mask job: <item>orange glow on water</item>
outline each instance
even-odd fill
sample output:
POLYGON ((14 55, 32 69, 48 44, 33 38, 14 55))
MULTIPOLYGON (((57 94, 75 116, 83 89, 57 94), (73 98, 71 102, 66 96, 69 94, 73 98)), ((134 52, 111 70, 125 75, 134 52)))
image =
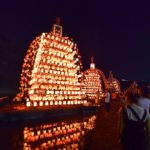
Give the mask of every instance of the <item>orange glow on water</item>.
POLYGON ((80 141, 82 137, 86 134, 86 132, 93 129, 95 125, 96 117, 95 115, 89 118, 84 121, 80 122, 70 122, 72 123, 63 122, 55 123, 51 124, 47 124, 34 127, 35 128, 29 127, 25 127, 23 133, 23 148, 24 150, 29 149, 51 149, 49 148, 56 149, 62 148, 65 149, 79 149, 80 145, 80 141))

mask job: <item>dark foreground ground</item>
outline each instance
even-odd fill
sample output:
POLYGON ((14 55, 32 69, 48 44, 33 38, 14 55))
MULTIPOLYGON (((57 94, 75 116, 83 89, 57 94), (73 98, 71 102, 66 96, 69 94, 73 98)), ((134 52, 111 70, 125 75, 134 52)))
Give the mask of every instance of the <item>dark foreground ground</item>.
POLYGON ((100 109, 97 113, 97 117, 96 124, 95 128, 89 133, 88 134, 85 142, 86 142, 85 146, 85 150, 121 150, 121 146, 118 141, 118 113, 119 105, 117 102, 113 102, 111 106, 111 109, 109 113, 107 113, 106 114, 104 105, 101 106, 100 109))

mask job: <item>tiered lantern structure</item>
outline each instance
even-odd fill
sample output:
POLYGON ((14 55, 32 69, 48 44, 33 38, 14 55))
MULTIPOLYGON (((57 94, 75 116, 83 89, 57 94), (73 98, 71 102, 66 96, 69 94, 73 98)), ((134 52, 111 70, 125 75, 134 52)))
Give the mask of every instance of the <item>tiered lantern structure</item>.
POLYGON ((92 56, 91 61, 90 68, 84 71, 82 79, 83 84, 84 82, 83 91, 85 91, 86 96, 88 100, 93 100, 94 103, 96 101, 97 104, 98 100, 102 98, 104 94, 104 89, 107 88, 107 81, 103 72, 95 67, 94 59, 92 56))
POLYGON ((57 18, 57 23, 53 25, 52 32, 47 33, 43 33, 34 40, 30 45, 26 55, 24 59, 24 63, 22 67, 21 79, 20 84, 20 89, 21 93, 18 95, 26 100, 26 106, 37 106, 60 105, 65 105, 82 104, 87 102, 84 99, 84 92, 81 91, 82 84, 80 83, 82 63, 81 62, 81 58, 78 51, 77 44, 73 42, 72 38, 62 36, 63 30, 62 26, 60 26, 60 22, 57 18))
POLYGON ((117 93, 115 94, 120 93, 121 90, 119 81, 115 78, 113 76, 112 71, 109 72, 108 83, 108 87, 112 94, 113 93, 117 93))
POLYGON ((64 122, 65 121, 61 122, 48 124, 39 125, 35 127, 25 127, 23 133, 23 149, 65 149, 63 150, 71 149, 69 150, 73 149, 74 150, 81 149, 81 140, 83 140, 83 136, 85 136, 87 132, 93 129, 95 124, 96 118, 96 116, 95 115, 88 118, 87 118, 83 121, 84 120, 80 121, 68 122, 70 121, 64 122))

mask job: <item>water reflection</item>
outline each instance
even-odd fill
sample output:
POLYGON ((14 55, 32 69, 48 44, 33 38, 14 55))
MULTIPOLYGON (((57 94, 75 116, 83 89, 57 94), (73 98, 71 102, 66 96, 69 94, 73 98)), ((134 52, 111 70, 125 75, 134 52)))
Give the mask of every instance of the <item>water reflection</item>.
POLYGON ((86 135, 86 133, 94 128, 96 119, 96 114, 92 116, 84 117, 84 118, 61 121, 44 123, 33 125, 26 125, 20 128, 21 129, 16 128, 21 131, 16 133, 11 137, 13 140, 13 149, 18 149, 29 150, 33 149, 37 150, 44 149, 53 149, 58 150, 56 149, 63 150, 75 150, 82 149, 84 139, 86 135))

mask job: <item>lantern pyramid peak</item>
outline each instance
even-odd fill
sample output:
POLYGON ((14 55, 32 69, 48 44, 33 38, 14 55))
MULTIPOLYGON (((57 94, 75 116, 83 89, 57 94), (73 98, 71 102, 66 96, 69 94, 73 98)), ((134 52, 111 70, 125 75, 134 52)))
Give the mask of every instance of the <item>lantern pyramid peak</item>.
POLYGON ((54 34, 58 34, 56 35, 62 36, 63 32, 63 28, 60 24, 60 17, 56 17, 56 22, 53 26, 53 29, 52 30, 54 34))
POLYGON ((95 69, 94 57, 91 57, 90 69, 95 69))

